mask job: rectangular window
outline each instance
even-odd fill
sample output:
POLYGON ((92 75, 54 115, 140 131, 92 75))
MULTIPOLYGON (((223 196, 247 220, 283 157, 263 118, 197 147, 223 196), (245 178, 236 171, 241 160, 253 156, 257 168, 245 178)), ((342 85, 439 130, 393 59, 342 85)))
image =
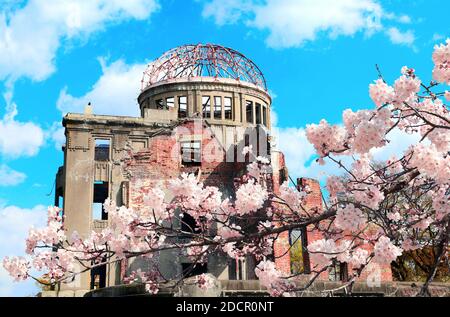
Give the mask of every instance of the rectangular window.
POLYGON ((256 119, 256 124, 261 124, 261 104, 257 103, 256 104, 256 115, 255 113, 256 119))
POLYGON ((263 125, 266 126, 267 126, 267 108, 264 104, 263 106, 263 125))
POLYGON ((185 96, 181 96, 179 97, 178 98, 178 103, 179 107, 178 112, 178 116, 179 118, 183 118, 187 117, 187 97, 185 96))
POLYGON ((95 182, 94 183, 93 200, 92 209, 92 219, 95 220, 106 220, 108 219, 108 215, 104 210, 103 204, 108 197, 108 182, 97 181, 95 182))
MULTIPOLYGON (((248 147, 250 144, 250 136, 247 134, 245 134, 244 139, 244 147, 248 147)), ((244 160, 245 163, 249 163, 250 159, 250 153, 246 153, 244 160)))
POLYGON ((110 146, 111 140, 107 139, 95 139, 95 160, 98 161, 108 161, 110 157, 110 146))
POLYGON ((215 96, 214 99, 214 119, 222 119, 222 98, 219 96, 215 96))
MULTIPOLYGON (((97 266, 91 269, 90 274, 91 276, 90 289, 97 289, 106 287, 106 266, 104 263, 103 265, 97 266)), ((94 263, 96 262, 92 260, 91 265, 97 264, 99 263, 94 263)), ((106 259, 102 259, 101 263, 106 262, 106 259)))
POLYGON ((232 98, 230 97, 225 97, 224 100, 224 111, 225 119, 230 120, 232 120, 232 98))
POLYGON ((174 104, 175 100, 174 97, 169 97, 167 98, 166 99, 166 103, 167 107, 174 107, 175 103, 174 104))
POLYGON ((196 234, 201 233, 201 227, 198 225, 196 220, 189 214, 185 212, 184 212, 179 216, 183 216, 181 217, 180 218, 181 226, 181 230, 184 232, 190 233, 194 233, 196 234))
POLYGON ((246 101, 246 113, 247 123, 253 123, 253 102, 251 101, 246 101))
POLYGON ((203 96, 202 99, 202 106, 203 118, 210 118, 211 116, 211 101, 209 96, 203 96))
POLYGON ((284 168, 279 170, 279 184, 281 185, 285 182, 287 181, 287 176, 286 169, 284 168))
POLYGON ((297 274, 304 273, 305 269, 303 251, 303 230, 299 229, 294 229, 290 231, 289 239, 290 247, 289 254, 290 252, 290 262, 291 274, 297 274))
POLYGON ((329 280, 332 281, 344 281, 342 282, 348 281, 348 268, 347 263, 343 263, 336 260, 334 260, 332 265, 329 269, 328 274, 329 272, 329 280))
POLYGON ((155 100, 155 105, 156 109, 161 110, 168 110, 168 106, 166 105, 165 104, 163 99, 159 99, 155 100))
POLYGON ((207 273, 208 272, 207 263, 182 263, 182 273, 185 278, 186 278, 207 273))
POLYGON ((181 153, 182 161, 183 165, 187 166, 200 165, 201 163, 201 141, 188 141, 186 142, 181 142, 181 153))

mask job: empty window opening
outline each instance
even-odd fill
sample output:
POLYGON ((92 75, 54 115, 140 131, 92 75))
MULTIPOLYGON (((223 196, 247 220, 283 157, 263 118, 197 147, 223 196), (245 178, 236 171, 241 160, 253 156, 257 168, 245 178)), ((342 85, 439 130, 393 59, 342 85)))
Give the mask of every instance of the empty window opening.
POLYGON ((263 113, 262 111, 263 117, 263 125, 266 126, 267 126, 267 107, 265 106, 263 106, 263 113))
POLYGON ((166 103, 167 107, 174 107, 175 105, 175 98, 173 97, 170 97, 166 98, 166 103))
POLYGON ((155 100, 155 103, 156 109, 161 110, 167 110, 169 109, 167 105, 165 104, 163 99, 159 99, 155 100))
POLYGON ((279 183, 280 185, 287 181, 287 176, 286 169, 284 168, 279 170, 279 183))
POLYGON ((256 104, 256 115, 255 113, 256 119, 256 124, 261 124, 261 104, 257 103, 256 104))
POLYGON ((178 112, 178 116, 179 118, 183 118, 187 117, 187 97, 185 96, 181 96, 179 97, 178 98, 178 106, 179 104, 178 112))
POLYGON ((182 263, 182 268, 184 278, 185 277, 189 277, 204 274, 208 272, 206 263, 182 263))
POLYGON ((230 97, 225 97, 224 100, 224 111, 225 119, 231 120, 232 118, 232 98, 230 97))
POLYGON ((202 99, 202 106, 203 118, 210 118, 211 116, 211 98, 208 96, 203 96, 202 99))
POLYGON ((92 204, 92 216, 93 220, 106 220, 108 219, 108 215, 105 211, 103 205, 103 204, 108 197, 108 182, 95 182, 94 185, 93 206, 92 204))
POLYGON ((253 102, 251 101, 246 101, 246 115, 247 123, 253 123, 253 102))
POLYGON ((183 165, 187 166, 200 165, 201 163, 201 142, 199 141, 188 141, 184 142, 181 142, 181 153, 182 161, 183 165))
POLYGON ((59 197, 58 195, 57 202, 57 207, 62 208, 63 208, 64 204, 64 197, 60 195, 59 197))
POLYGON ((214 99, 214 118, 217 119, 221 119, 222 117, 222 98, 219 96, 215 96, 214 99))
POLYGON ((244 275, 243 266, 245 264, 242 260, 230 258, 229 263, 228 269, 229 275, 230 280, 243 280, 245 279, 244 275))
MULTIPOLYGON (((90 289, 97 289, 106 287, 106 263, 102 265, 98 266, 91 269, 91 276, 90 289)), ((105 263, 105 260, 101 261, 105 263)), ((93 266, 96 263, 92 263, 93 266)))
POLYGON ((290 252, 290 264, 291 274, 298 274, 305 273, 305 261, 303 249, 304 241, 303 237, 304 235, 304 230, 300 229, 294 229, 290 231, 289 239, 290 247, 289 254, 290 252))
POLYGON ((329 269, 328 274, 329 272, 329 280, 332 281, 348 281, 348 268, 347 263, 343 263, 336 260, 334 260, 332 265, 329 269))
POLYGON ((107 139, 95 139, 95 160, 98 161, 108 161, 110 156, 110 146, 111 140, 107 139))
MULTIPOLYGON (((244 139, 244 147, 249 147, 250 143, 250 136, 247 134, 245 134, 244 139)), ((250 154, 251 153, 247 152, 244 159, 245 163, 248 163, 250 160, 250 154)))
POLYGON ((183 232, 196 234, 201 233, 201 227, 198 225, 196 221, 190 214, 183 212, 181 215, 180 219, 181 225, 181 229, 183 232))

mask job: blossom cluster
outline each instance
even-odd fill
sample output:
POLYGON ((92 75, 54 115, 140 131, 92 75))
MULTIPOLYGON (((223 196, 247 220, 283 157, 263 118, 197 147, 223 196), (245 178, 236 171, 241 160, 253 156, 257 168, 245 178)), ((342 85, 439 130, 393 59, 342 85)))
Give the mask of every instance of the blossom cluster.
POLYGON ((450 85, 450 39, 447 39, 446 44, 442 44, 435 46, 435 50, 432 57, 435 65, 433 72, 433 79, 440 83, 445 83, 450 85))
POLYGON ((264 204, 268 197, 268 192, 261 184, 257 183, 254 179, 250 179, 247 183, 244 184, 239 187, 236 193, 236 202, 235 202, 237 214, 242 216, 243 215, 253 213, 262 208, 264 204))
POLYGON ((402 249, 394 245, 389 238, 385 236, 381 236, 375 244, 374 249, 374 262, 381 264, 389 264, 402 254, 402 249))
POLYGON ((292 284, 288 280, 284 278, 282 273, 277 269, 275 263, 271 261, 267 260, 263 260, 256 266, 255 273, 263 287, 264 285, 272 296, 282 296, 292 288, 292 284))
POLYGON ((21 257, 12 257, 14 258, 5 257, 3 260, 3 266, 5 269, 10 275, 16 281, 26 280, 28 276, 28 272, 30 268, 30 264, 29 263, 25 258, 21 257))
POLYGON ((335 223, 336 227, 343 230, 347 230, 351 232, 357 232, 361 230, 363 225, 367 222, 367 219, 359 208, 356 208, 353 204, 349 204, 344 207, 338 208, 336 215, 335 223))

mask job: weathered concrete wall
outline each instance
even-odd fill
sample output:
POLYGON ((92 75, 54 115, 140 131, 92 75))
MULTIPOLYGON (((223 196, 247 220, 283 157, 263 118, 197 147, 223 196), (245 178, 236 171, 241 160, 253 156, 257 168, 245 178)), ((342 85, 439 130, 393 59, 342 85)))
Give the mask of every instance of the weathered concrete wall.
MULTIPOLYGON (((247 124, 246 111, 246 101, 252 101, 254 105, 258 103, 267 107, 267 121, 266 126, 270 128, 271 124, 270 115, 271 98, 269 94, 261 89, 243 82, 239 83, 218 79, 211 81, 205 80, 205 78, 200 78, 190 81, 169 81, 162 84, 151 87, 143 91, 138 98, 142 116, 154 122, 167 122, 171 120, 176 120, 178 111, 178 97, 183 96, 188 98, 188 111, 189 115, 196 113, 202 113, 202 96, 219 97, 223 98, 228 97, 232 99, 232 113, 233 115, 231 119, 225 119, 223 107, 221 118, 214 118, 212 111, 207 121, 212 124, 223 125, 232 125, 247 126, 256 124, 255 115, 255 107, 253 110, 253 122, 247 124), (170 107, 166 110, 155 110, 156 100, 160 99, 165 100, 170 97, 174 97, 174 106, 170 107)), ((215 104, 211 99, 211 108, 215 104)))

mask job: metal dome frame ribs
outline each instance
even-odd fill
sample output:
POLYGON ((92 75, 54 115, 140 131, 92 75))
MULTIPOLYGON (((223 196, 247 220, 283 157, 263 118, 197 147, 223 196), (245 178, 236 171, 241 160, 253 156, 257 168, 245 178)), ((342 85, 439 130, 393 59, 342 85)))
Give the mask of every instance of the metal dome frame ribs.
POLYGON ((251 83, 267 91, 266 81, 263 74, 256 64, 242 54, 230 48, 212 44, 199 44, 195 45, 185 45, 169 50, 153 62, 149 64, 143 74, 141 90, 145 90, 148 87, 158 83, 173 79, 184 78, 203 77, 224 78, 251 83))

